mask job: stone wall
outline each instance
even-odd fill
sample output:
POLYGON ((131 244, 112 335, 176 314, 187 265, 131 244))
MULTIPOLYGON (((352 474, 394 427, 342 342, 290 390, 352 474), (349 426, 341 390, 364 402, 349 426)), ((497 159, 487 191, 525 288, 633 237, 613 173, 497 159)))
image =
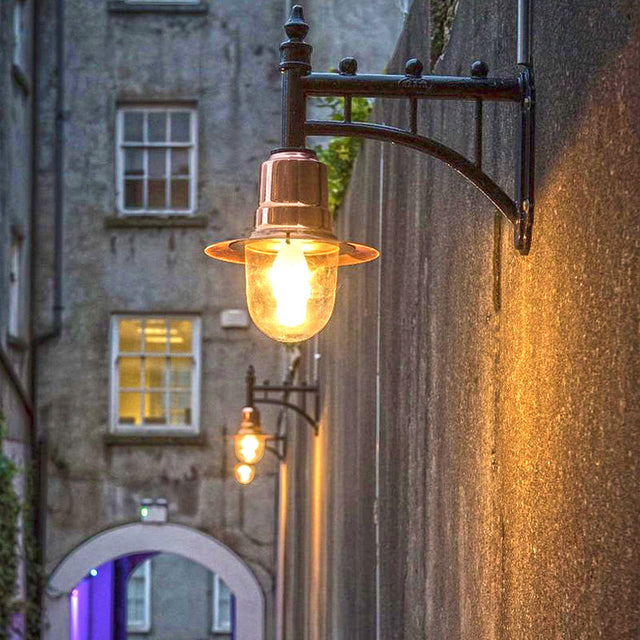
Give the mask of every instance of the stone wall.
MULTIPOLYGON (((214 240, 243 236, 250 226, 257 192, 258 164, 279 141, 279 81, 277 44, 281 38, 285 12, 281 1, 202 3, 200 12, 125 11, 124 3, 65 0, 65 62, 63 199, 63 319, 61 336, 41 347, 38 363, 39 427, 48 434, 48 505, 46 555, 48 571, 79 544, 104 529, 137 520, 142 498, 166 498, 169 503, 169 520, 203 530, 231 548, 247 562, 261 582, 267 600, 269 629, 272 610, 275 464, 267 460, 251 487, 240 487, 233 478, 233 453, 225 434, 235 431, 244 399, 245 367, 254 362, 261 376, 279 379, 282 370, 280 350, 253 328, 225 330, 221 323, 221 310, 245 308, 242 269, 205 258, 203 248, 214 240), (185 312, 200 315, 202 326, 201 438, 145 441, 145 436, 117 442, 110 439, 110 317, 120 312, 167 314, 185 312), (199 119, 197 206, 194 218, 123 220, 116 212, 115 124, 118 101, 186 100, 196 101, 199 119)), ((37 323, 39 332, 50 326, 53 254, 52 233, 56 165, 53 156, 56 91, 55 3, 43 3, 41 21, 41 129, 39 161, 37 323)))
MULTIPOLYGON (((640 60, 640 8, 629 1, 564 3, 540 0, 535 5, 533 54, 537 81, 537 205, 532 252, 525 258, 513 251, 511 227, 481 195, 447 167, 412 151, 370 142, 364 143, 338 224, 341 237, 372 243, 382 250, 380 262, 343 270, 335 315, 319 342, 324 415, 318 441, 304 441, 306 475, 291 490, 306 493, 298 561, 306 563, 306 587, 293 583, 288 606, 307 610, 306 639, 546 640, 550 638, 633 638, 638 628, 637 568, 638 360, 638 215, 640 94, 637 83, 640 60)), ((461 0, 447 49, 434 72, 467 75, 472 60, 482 56, 494 74, 515 74, 515 2, 461 0)), ((509 104, 485 106, 484 167, 508 192, 512 190, 517 109, 509 104)), ((420 130, 473 157, 473 104, 427 102, 420 105, 420 130)), ((408 56, 428 57, 428 5, 417 0, 389 70, 401 72, 408 56)), ((376 105, 377 120, 406 126, 406 105, 391 101, 376 105)))

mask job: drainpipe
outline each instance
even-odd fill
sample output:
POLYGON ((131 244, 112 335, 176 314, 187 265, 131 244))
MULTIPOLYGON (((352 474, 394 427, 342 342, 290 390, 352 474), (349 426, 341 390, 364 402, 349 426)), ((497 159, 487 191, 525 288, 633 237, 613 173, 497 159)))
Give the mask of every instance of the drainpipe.
MULTIPOLYGON (((31 259, 31 331, 32 339, 31 394, 33 410, 32 426, 35 468, 35 522, 38 562, 44 570, 46 559, 47 462, 47 433, 37 423, 38 392, 38 350, 43 344, 60 336, 62 328, 62 265, 63 229, 63 194, 65 75, 65 31, 64 27, 65 9, 64 0, 56 0, 56 50, 57 84, 54 154, 54 256, 52 324, 46 332, 34 337, 34 319, 37 264, 34 237, 38 225, 37 214, 37 180, 40 154, 39 115, 39 85, 38 81, 40 25, 40 2, 34 2, 33 31, 33 115, 31 221, 32 236, 31 259)), ((41 583, 39 587, 38 600, 42 610, 45 585, 41 583)), ((41 618, 41 633, 44 638, 44 614, 41 618)))

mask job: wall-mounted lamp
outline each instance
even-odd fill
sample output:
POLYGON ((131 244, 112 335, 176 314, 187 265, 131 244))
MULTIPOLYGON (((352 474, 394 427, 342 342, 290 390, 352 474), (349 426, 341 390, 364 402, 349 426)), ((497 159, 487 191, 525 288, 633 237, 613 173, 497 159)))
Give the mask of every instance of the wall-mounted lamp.
POLYGON ((311 385, 304 383, 297 385, 286 382, 281 385, 272 385, 267 381, 260 385, 256 385, 254 367, 249 366, 246 377, 246 406, 242 410, 242 418, 238 431, 233 437, 235 454, 238 461, 234 468, 234 476, 239 483, 245 485, 251 483, 255 476, 255 466, 263 457, 266 450, 283 460, 285 455, 286 437, 281 435, 274 435, 263 433, 260 421, 260 416, 255 404, 270 404, 292 409, 305 419, 317 436, 319 427, 319 388, 317 384, 311 385), (294 392, 303 395, 310 394, 314 396, 314 416, 310 415, 305 408, 289 401, 289 395, 294 392), (283 393, 283 398, 273 397, 272 393, 283 393), (270 447, 266 442, 274 442, 280 447, 270 447))
POLYGON ((452 167, 479 189, 514 226, 515 247, 522 255, 529 253, 533 221, 535 97, 532 66, 529 59, 529 0, 518 0, 518 63, 524 66, 519 77, 489 78, 486 64, 478 60, 472 65, 470 77, 422 75, 423 65, 417 58, 407 61, 404 75, 357 75, 357 61, 352 58, 342 59, 338 73, 311 73, 311 46, 303 41, 309 29, 299 5, 293 7, 285 28, 289 39, 280 46, 281 56, 283 121, 282 144, 261 167, 260 204, 256 213, 254 230, 250 237, 214 243, 205 249, 207 255, 220 260, 245 264, 246 289, 249 313, 257 327, 269 337, 285 343, 303 341, 318 333, 328 322, 334 307, 338 267, 370 261, 380 255, 376 249, 355 243, 339 241, 333 233, 327 202, 328 190, 326 168, 306 146, 306 136, 356 136, 400 144, 437 158, 452 167), (514 102, 520 106, 516 198, 512 199, 481 169, 482 149, 482 105, 484 101, 514 102), (419 99, 473 100, 476 105, 475 130, 475 157, 472 161, 441 143, 417 133, 418 119, 417 103, 419 99), (353 122, 351 118, 351 101, 354 96, 378 98, 403 98, 408 100, 409 126, 407 130, 373 123, 353 122), (306 120, 307 97, 344 97, 343 121, 322 121, 306 120))

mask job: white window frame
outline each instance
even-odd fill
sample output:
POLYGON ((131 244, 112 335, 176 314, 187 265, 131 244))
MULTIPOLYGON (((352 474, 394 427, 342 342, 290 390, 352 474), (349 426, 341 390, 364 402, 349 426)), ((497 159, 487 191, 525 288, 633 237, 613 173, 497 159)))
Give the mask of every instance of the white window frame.
MULTIPOLYGON (((129 580, 134 572, 143 567, 144 585, 144 621, 130 621, 127 615, 127 632, 149 633, 151 629, 151 559, 147 559, 132 572, 129 576, 129 580)), ((128 599, 128 589, 127 591, 127 601, 128 599)), ((128 600, 127 607, 128 609, 128 600)))
POLYGON ((13 337, 20 337, 21 333, 21 299, 23 292, 22 261, 22 240, 17 234, 12 234, 9 252, 9 297, 7 333, 13 337))
MULTIPOLYGON (((218 574, 214 574, 213 577, 212 600, 212 632, 216 634, 231 634, 232 632, 233 621, 230 619, 228 627, 221 624, 219 617, 219 600, 220 584, 221 580, 218 574)), ((233 594, 230 591, 230 598, 233 598, 233 594)), ((231 608, 231 615, 233 615, 233 611, 231 608)))
MULTIPOLYGON (((110 423, 112 432, 120 434, 155 435, 193 435, 199 433, 200 429, 201 352, 201 320, 199 315, 174 313, 170 314, 129 313, 125 314, 114 314, 111 318, 111 367, 110 376, 111 416, 110 423), (135 425, 119 422, 119 369, 118 365, 120 356, 119 347, 119 329, 120 321, 134 319, 190 320, 192 324, 192 350, 193 366, 191 380, 191 425, 174 425, 170 424, 156 425, 147 424, 135 425)), ((125 356, 135 356, 136 354, 127 352, 125 356)), ((185 357, 178 353, 175 357, 185 357)), ((142 357, 144 352, 137 352, 142 357)))
POLYGON ((161 105, 142 104, 138 105, 120 105, 117 110, 116 123, 116 206, 119 214, 125 216, 148 215, 166 216, 185 215, 193 215, 197 209, 198 153, 198 113, 196 107, 192 105, 176 104, 169 103, 161 105), (168 189, 171 181, 171 170, 168 150, 172 148, 189 149, 189 207, 185 209, 154 209, 148 207, 148 153, 143 153, 143 206, 139 209, 126 209, 125 204, 125 148, 139 148, 145 150, 156 148, 165 149, 165 177, 168 189), (152 142, 147 141, 148 129, 145 125, 149 113, 168 113, 171 112, 182 112, 190 114, 190 142, 170 142, 170 121, 167 117, 166 141, 152 142), (124 142, 124 119, 125 113, 135 112, 143 114, 143 142, 124 142))

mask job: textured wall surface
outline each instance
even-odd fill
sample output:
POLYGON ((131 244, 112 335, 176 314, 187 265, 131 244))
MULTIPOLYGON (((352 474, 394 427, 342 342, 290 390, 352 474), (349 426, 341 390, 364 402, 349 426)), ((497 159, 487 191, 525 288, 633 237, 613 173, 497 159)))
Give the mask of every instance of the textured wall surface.
MULTIPOLYGON (((294 601, 307 608, 311 620, 306 637, 338 640, 375 638, 377 613, 383 640, 519 640, 636 638, 639 630, 638 571, 638 296, 640 143, 640 7, 629 0, 568 2, 536 1, 534 54, 537 82, 537 210, 532 253, 524 258, 513 251, 511 228, 476 190, 451 170, 411 151, 369 142, 363 146, 338 224, 341 236, 378 245, 382 252, 380 263, 343 270, 335 316, 319 342, 324 412, 320 438, 308 446, 307 504, 305 540, 310 589, 294 601), (379 530, 375 527, 376 480, 379 484, 379 530), (376 613, 376 568, 379 573, 379 609, 376 613)), ((434 72, 465 75, 476 56, 486 60, 493 74, 515 73, 515 2, 461 0, 447 50, 434 72)), ((510 193, 513 185, 516 108, 509 105, 485 106, 484 168, 510 193)), ((473 105, 433 102, 420 105, 420 130, 473 157, 473 105)), ((417 0, 390 69, 401 72, 405 58, 417 55, 426 58, 428 4, 417 0)), ((407 125, 406 106, 389 101, 375 107, 378 120, 407 125)))

